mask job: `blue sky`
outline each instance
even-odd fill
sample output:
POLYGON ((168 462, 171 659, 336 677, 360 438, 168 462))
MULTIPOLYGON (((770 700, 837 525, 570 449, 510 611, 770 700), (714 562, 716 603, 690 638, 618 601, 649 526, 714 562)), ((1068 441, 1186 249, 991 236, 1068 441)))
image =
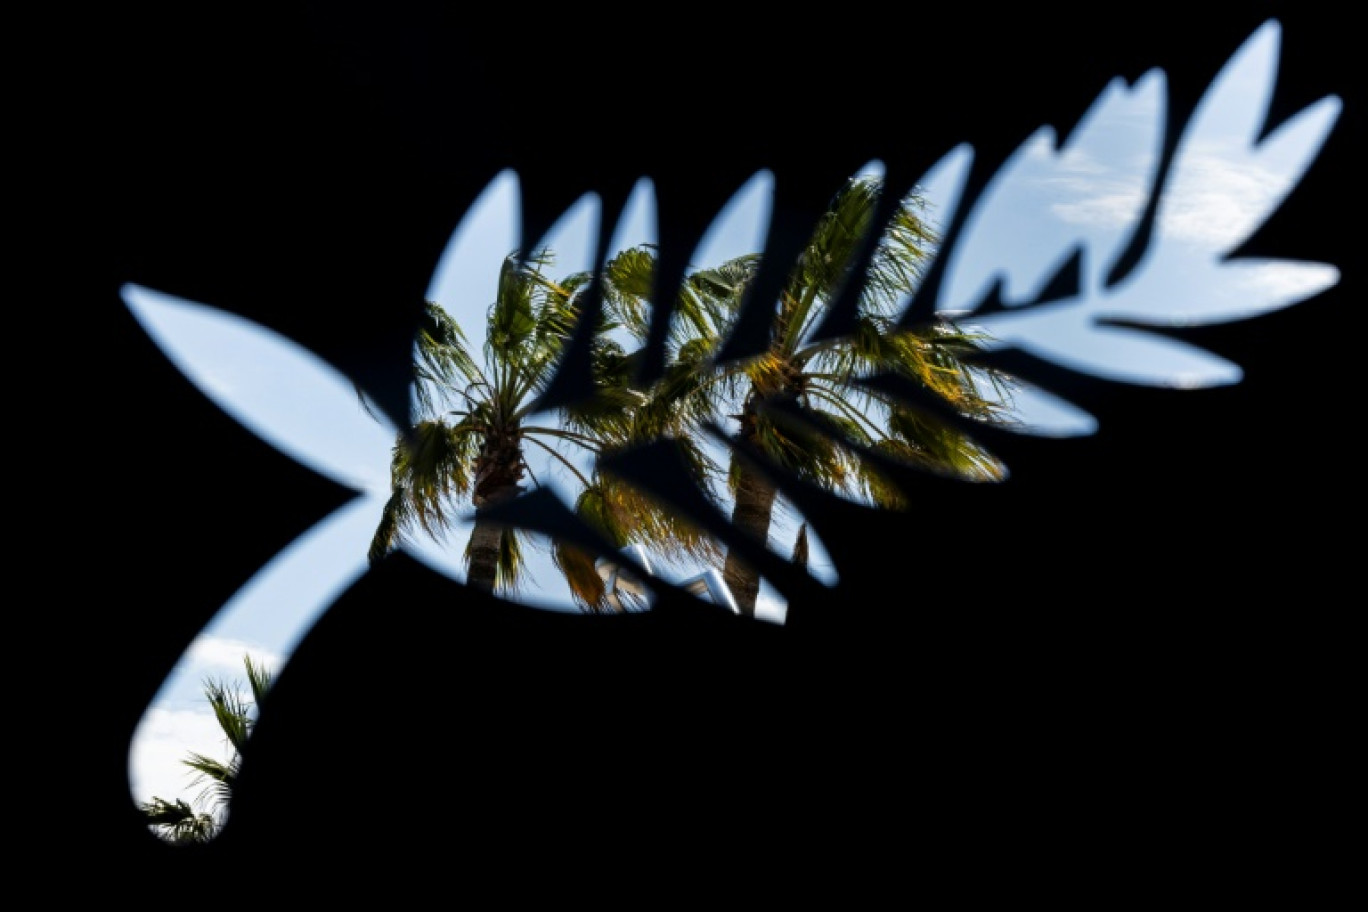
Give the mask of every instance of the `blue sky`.
MULTIPOLYGON (((1164 123, 1166 88, 1162 71, 1104 87, 1067 144, 1049 124, 1022 142, 975 205, 963 235, 949 252, 938 308, 970 315, 990 284, 1000 280, 1008 312, 981 323, 996 337, 1088 374, 1133 383, 1190 388, 1238 383, 1241 366, 1136 329, 1110 329, 1097 321, 1111 315, 1163 327, 1242 319, 1299 302, 1334 284, 1339 274, 1331 264, 1221 260, 1275 209, 1313 160, 1339 113, 1338 98, 1317 101, 1261 141, 1264 111, 1277 74, 1278 30, 1274 22, 1261 28, 1234 54, 1182 135, 1176 168, 1164 188, 1156 238, 1132 276, 1112 288, 1102 282, 1152 191, 1164 123), (1029 302, 1076 245, 1085 251, 1080 295, 1047 307, 1010 309, 1029 302)), ((244 653, 277 671, 327 606, 366 570, 364 552, 388 492, 388 459, 394 431, 362 413, 348 381, 303 348, 204 302, 187 302, 128 285, 123 297, 135 316, 186 376, 246 427, 297 460, 358 491, 357 497, 281 553, 224 606, 186 652, 145 714, 130 746, 130 785, 134 799, 192 797, 182 759, 192 751, 226 758, 226 747, 202 696, 204 677, 242 679, 244 653)), ((429 295, 454 315, 475 343, 503 256, 523 244, 516 218, 517 177, 505 171, 464 217, 430 280, 429 295)), ((701 266, 762 248, 774 176, 762 171, 737 190, 692 258, 701 266)), ((542 242, 557 252, 556 274, 591 268, 589 242, 601 213, 591 192, 570 209, 542 242)), ((1044 391, 1023 388, 1016 399, 1029 434, 1077 436, 1095 431, 1093 417, 1044 391)), ((953 214, 974 150, 951 148, 922 179, 934 220, 943 224, 953 214)), ((655 210, 652 184, 644 177, 615 231, 615 249, 654 239, 655 210)), ((518 601, 552 609, 571 608, 548 558, 532 563, 541 590, 528 590, 518 601)), ((414 553, 436 570, 461 578, 452 550, 432 547, 414 553)), ((837 577, 818 541, 813 557, 815 574, 830 584, 837 577)), ((781 518, 773 534, 777 551, 790 548, 795 522, 781 518)), ((782 604, 770 595, 760 608, 765 620, 782 624, 782 604)))

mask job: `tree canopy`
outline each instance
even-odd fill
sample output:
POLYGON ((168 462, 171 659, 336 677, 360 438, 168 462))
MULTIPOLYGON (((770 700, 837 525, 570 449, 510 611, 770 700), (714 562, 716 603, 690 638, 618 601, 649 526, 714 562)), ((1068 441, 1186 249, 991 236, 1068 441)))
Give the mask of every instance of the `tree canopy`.
MULTIPOLYGON (((598 270, 551 279, 552 250, 507 255, 488 314, 483 352, 474 355, 460 326, 436 302, 428 302, 415 350, 415 424, 397 440, 392 464, 393 493, 372 543, 371 560, 379 560, 407 534, 440 536, 473 512, 465 555, 469 584, 485 591, 515 592, 523 576, 524 533, 489 520, 488 510, 543 482, 531 475, 529 452, 537 449, 576 480, 575 513, 617 547, 638 543, 667 562, 693 561, 719 566, 742 614, 753 615, 761 577, 733 551, 640 491, 599 469, 600 458, 666 437, 683 453, 693 481, 710 500, 728 509, 737 532, 767 544, 786 475, 882 509, 906 507, 903 495, 879 467, 880 458, 974 480, 999 480, 1004 468, 963 430, 869 380, 892 375, 964 416, 986 421, 1007 420, 1010 398, 1005 380, 971 362, 984 337, 941 317, 909 330, 898 323, 939 243, 917 192, 900 201, 885 224, 875 225, 883 184, 877 176, 854 176, 835 195, 788 274, 776 301, 750 300, 765 254, 756 251, 687 273, 669 325, 667 367, 660 381, 642 386, 633 369, 649 341, 656 291, 658 252, 647 243, 619 251, 598 270), (555 375, 591 288, 602 295, 591 346, 593 395, 571 406, 540 413, 539 398, 555 375), (721 362, 718 354, 745 308, 770 307, 766 347, 753 357, 721 362), (838 337, 818 337, 817 329, 850 283, 859 283, 854 329, 838 337), (873 230, 881 232, 865 269, 854 275, 859 252, 873 230)), ((593 556, 565 541, 552 543, 553 558, 579 606, 595 612, 609 609, 593 556)), ((793 560, 806 567, 810 546, 805 522, 793 544, 793 560)))

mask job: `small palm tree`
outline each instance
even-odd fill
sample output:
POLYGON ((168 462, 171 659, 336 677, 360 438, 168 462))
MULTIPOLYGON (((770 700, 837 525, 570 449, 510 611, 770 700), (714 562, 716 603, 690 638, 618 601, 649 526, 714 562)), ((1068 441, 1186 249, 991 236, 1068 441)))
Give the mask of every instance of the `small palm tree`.
POLYGON ((194 783, 203 786, 193 804, 182 799, 170 800, 155 796, 139 807, 149 826, 163 839, 174 844, 207 843, 216 836, 226 821, 227 812, 241 768, 242 751, 255 725, 255 712, 272 683, 272 675, 246 655, 244 661, 251 699, 247 699, 238 686, 207 678, 204 683, 205 696, 233 753, 227 763, 195 752, 181 762, 196 773, 194 783))
MULTIPOLYGON (((544 274, 554 255, 544 249, 525 261, 510 253, 502 266, 496 297, 489 311, 482 361, 477 361, 460 326, 437 303, 428 301, 417 341, 414 392, 417 421, 395 444, 391 466, 393 491, 372 541, 369 557, 373 564, 392 551, 406 535, 425 534, 438 540, 457 523, 468 503, 474 516, 464 553, 468 585, 486 592, 517 591, 525 573, 523 533, 489 519, 489 511, 525 491, 525 479, 539 485, 528 456, 539 451, 576 480, 575 512, 617 547, 641 540, 669 557, 708 559, 717 553, 711 542, 629 487, 597 471, 596 459, 672 426, 646 393, 631 386, 631 359, 611 336, 616 326, 609 308, 603 311, 592 347, 593 395, 587 400, 551 413, 540 411, 539 398, 553 376, 581 312, 580 303, 592 276, 580 273, 557 283, 544 274)), ((592 556, 567 542, 553 542, 553 557, 578 605, 594 612, 610 608, 592 556)))
MULTIPOLYGON (((661 402, 691 401, 686 411, 696 434, 700 419, 730 419, 736 429, 727 477, 733 526, 766 543, 780 492, 772 475, 741 455, 754 450, 781 471, 882 507, 905 507, 903 497, 862 449, 911 465, 979 480, 1001 479, 1004 468, 966 434, 861 380, 878 374, 893 374, 938 397, 960 414, 986 420, 1009 420, 1010 388, 1004 378, 968 363, 984 338, 942 318, 914 331, 897 327, 897 309, 909 301, 938 242, 924 215, 925 199, 912 193, 895 209, 862 280, 855 330, 840 338, 816 339, 814 333, 843 284, 854 279, 850 265, 873 222, 882 185, 880 178, 859 175, 846 183, 819 221, 775 302, 767 348, 758 356, 726 365, 711 361, 736 320, 761 261, 761 254, 748 254, 686 275, 671 331, 671 372, 654 394, 661 402), (782 403, 792 406, 787 414, 771 407, 782 403)), ((633 273, 635 280, 609 282, 605 294, 626 297, 615 302, 633 334, 644 339, 655 252, 645 245, 619 255, 609 269, 633 273)), ((722 573, 743 615, 754 615, 760 576, 729 549, 722 573)), ((795 561, 807 562, 806 524, 795 545, 795 561)))

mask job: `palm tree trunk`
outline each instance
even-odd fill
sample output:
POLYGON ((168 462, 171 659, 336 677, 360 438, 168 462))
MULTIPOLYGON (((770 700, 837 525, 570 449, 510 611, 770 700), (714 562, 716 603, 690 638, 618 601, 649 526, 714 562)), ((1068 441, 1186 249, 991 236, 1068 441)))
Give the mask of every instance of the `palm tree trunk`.
MULTIPOLYGON (((734 526, 760 543, 767 543, 777 488, 764 476, 747 466, 741 466, 732 516, 734 526)), ((724 564, 723 576, 742 615, 753 618, 760 584, 760 574, 741 560, 730 548, 724 564)))
POLYGON ((504 534, 508 531, 505 526, 485 518, 485 512, 520 494, 523 471, 522 454, 515 431, 486 439, 476 466, 476 477, 472 498, 476 511, 475 521, 467 547, 467 584, 480 591, 493 593, 498 580, 504 534))
POLYGON ((486 593, 493 593, 497 579, 501 542, 504 529, 501 525, 477 518, 473 527, 467 549, 468 568, 467 575, 467 583, 470 587, 486 593))

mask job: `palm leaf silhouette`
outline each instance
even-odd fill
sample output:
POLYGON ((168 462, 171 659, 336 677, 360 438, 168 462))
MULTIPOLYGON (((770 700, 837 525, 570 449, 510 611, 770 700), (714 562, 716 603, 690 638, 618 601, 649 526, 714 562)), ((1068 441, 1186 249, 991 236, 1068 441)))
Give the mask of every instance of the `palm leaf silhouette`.
MULTIPOLYGON (((1230 258, 1294 189, 1333 129, 1341 107, 1337 96, 1325 97, 1269 131, 1264 122, 1275 83, 1280 24, 1271 19, 1254 32, 1215 77, 1163 167, 1164 75, 1152 70, 1129 87, 1119 80, 1107 86, 1066 144, 1057 149, 1053 130, 1043 126, 1003 165, 976 201, 961 198, 973 148, 957 146, 916 184, 945 200, 956 227, 935 257, 940 279, 890 303, 881 320, 855 321, 865 352, 948 321, 971 320, 983 352, 1017 348, 1079 373, 1122 383, 1197 388, 1240 382, 1240 366, 1162 332, 1167 328, 1247 319, 1301 302, 1336 284, 1340 273, 1330 264, 1230 258), (1134 157, 1117 172, 1116 219, 1106 228, 1084 231, 1054 226, 1049 255, 1016 256, 995 246, 994 236, 1013 220, 1032 180, 1097 158, 1114 137, 1103 124, 1116 116, 1130 119, 1134 157), (1223 189, 1210 170, 1217 153, 1225 169, 1258 176, 1257 193, 1223 189), (1229 216, 1197 235, 1193 215, 1220 206, 1229 216), (1146 241, 1140 257, 1116 276, 1136 238, 1146 241), (918 294, 929 287, 931 320, 918 294)), ((168 358, 216 404, 281 452, 356 492, 357 496, 284 549, 219 610, 200 635, 230 635, 269 614, 287 629, 277 647, 287 657, 315 621, 368 568, 367 555, 379 519, 393 494, 387 466, 397 431, 373 409, 360 408, 352 381, 291 340, 234 315, 130 283, 121 290, 126 305, 168 358), (334 435, 317 436, 318 422, 289 419, 281 400, 301 414, 327 410, 334 435), (228 338, 253 361, 251 371, 217 357, 228 338)), ((878 468, 882 460, 917 465, 919 455, 890 438, 874 439, 854 413, 837 408, 818 421, 777 399, 751 415, 761 428, 748 447, 719 432, 713 443, 761 470, 743 483, 766 477, 780 501, 802 485, 802 448, 854 454, 860 459, 831 462, 852 474, 851 487, 827 486, 825 493, 887 505, 898 497, 878 468), (773 458, 788 446, 792 461, 773 458)), ((795 569, 808 575, 818 531, 802 514, 786 559, 739 531, 714 502, 682 487, 689 476, 656 474, 628 450, 599 465, 653 496, 677 501, 684 515, 767 577, 770 570, 795 569)), ((908 387, 879 372, 851 378, 852 389, 877 401, 902 423, 943 420, 958 428, 987 420, 1021 434, 1081 435, 1097 427, 1092 415, 1019 376, 1012 394, 1054 407, 1052 416, 1033 422, 1007 422, 958 408, 949 389, 927 384, 917 401, 898 398, 908 387)), ((484 244, 517 222, 516 175, 504 171, 466 214, 433 275, 429 299, 470 293, 463 285, 473 275, 498 271, 484 244)), ((504 521, 541 534, 570 529, 611 548, 563 497, 538 488, 500 508, 504 521)), ((750 309, 763 305, 740 294, 746 264, 735 261, 680 285, 700 308, 689 314, 683 295, 674 315, 701 320, 721 288, 750 309)), ((862 263, 857 231, 831 263, 794 263, 814 276, 813 286, 878 292, 876 271, 842 277, 843 262, 862 263)), ((438 537, 414 536, 400 545, 436 570, 460 581, 462 568, 438 537)), ((965 477, 1006 477, 987 450, 965 448, 965 477)), ((782 386, 782 365, 760 358, 747 362, 748 376, 761 385, 782 386)), ((637 579, 671 587, 628 553, 614 555, 637 579)), ((593 272, 592 243, 568 252, 566 269, 593 272)), ((562 220, 593 222, 597 213, 588 194, 562 220)), ((677 348, 699 366, 716 367, 716 349, 690 348, 677 348)), ((457 538, 470 530, 470 516, 456 514, 446 520, 444 530, 457 538)), ((515 230, 494 239, 500 254, 523 245, 515 230)), ((898 231, 897 214, 867 230, 898 231)), ((646 344, 670 345, 651 325, 646 344)), ((612 300, 625 314, 640 301, 612 300)), ((534 605, 516 591, 504 597, 534 605)))
MULTIPOLYGON (((1157 202, 1153 234, 1143 257, 1123 280, 1105 282, 1131 232, 1142 228, 1140 207, 1133 207, 1126 232, 1062 240, 1060 260, 990 276, 956 275, 946 282, 937 309, 973 315, 992 335, 995 347, 1017 347, 1082 373, 1124 383, 1194 388, 1237 383, 1243 375, 1238 365, 1151 329, 1242 320, 1302 301, 1336 284, 1339 274, 1334 265, 1227 258, 1277 207, 1302 176, 1331 131, 1342 105, 1336 95, 1321 99, 1264 137, 1260 135, 1274 83, 1281 28, 1269 19, 1243 44, 1213 81, 1180 138, 1163 185, 1152 188, 1157 202), (1082 255, 1078 293, 1051 300, 1036 299, 1049 275, 1073 252, 1082 255), (1235 189, 1213 179, 1222 172, 1250 178, 1235 189), (1001 306, 983 311, 986 289, 995 282, 1001 306), (1220 212, 1220 220, 1203 220, 1202 234, 1193 236, 1193 217, 1220 212)), ((1129 105, 1135 116, 1148 118, 1150 142, 1156 141, 1164 113, 1156 101, 1163 75, 1152 71, 1127 92, 1116 82, 1101 97, 1096 109, 1129 105)), ((971 217, 980 227, 990 222, 1018 171, 1005 168, 971 217)), ((1085 126, 1055 160, 1078 153, 1101 138, 1085 126)), ((988 235, 970 229, 951 254, 966 259, 988 235)), ((1157 173, 1150 167, 1135 175, 1147 184, 1157 173)), ((1039 144, 1046 132, 1027 143, 1039 144)))

